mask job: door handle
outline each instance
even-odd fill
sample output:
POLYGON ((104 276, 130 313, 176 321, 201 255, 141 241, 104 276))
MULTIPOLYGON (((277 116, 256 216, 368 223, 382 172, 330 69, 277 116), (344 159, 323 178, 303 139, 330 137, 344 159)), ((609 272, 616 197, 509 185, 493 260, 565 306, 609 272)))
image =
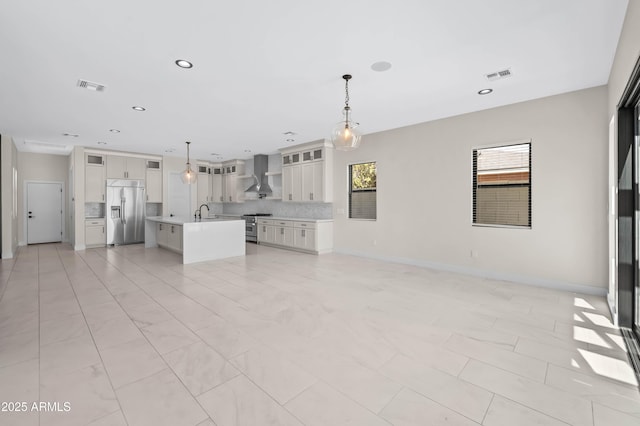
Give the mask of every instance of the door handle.
POLYGON ((127 199, 123 198, 121 200, 121 222, 122 224, 126 224, 125 213, 125 204, 126 200, 127 199))

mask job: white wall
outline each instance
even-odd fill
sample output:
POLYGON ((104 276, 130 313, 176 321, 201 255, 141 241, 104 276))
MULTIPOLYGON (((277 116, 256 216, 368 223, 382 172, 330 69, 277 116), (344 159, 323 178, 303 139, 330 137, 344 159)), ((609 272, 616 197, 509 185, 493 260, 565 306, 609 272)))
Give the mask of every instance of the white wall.
POLYGON ((608 84, 609 88, 609 96, 608 100, 609 112, 609 117, 613 116, 616 111, 616 106, 629 79, 632 71, 640 55, 640 23, 640 1, 633 0, 629 2, 621 34, 617 48, 608 84))
POLYGON ((607 88, 599 87, 363 136, 362 146, 351 153, 336 152, 334 196, 335 246, 338 251, 447 269, 541 285, 605 294, 607 276, 607 88), (472 196, 472 149, 476 147, 532 139, 532 229, 502 229, 471 226, 472 196), (376 161, 378 173, 378 208, 376 221, 362 221, 346 219, 348 208, 348 163, 376 161), (472 249, 478 257, 471 257, 472 249))
MULTIPOLYGON (((40 181, 63 182, 64 194, 65 198, 64 202, 66 206, 68 190, 68 156, 23 152, 18 152, 18 227, 19 245, 26 245, 25 222, 26 212, 24 211, 25 185, 25 181, 40 181)), ((65 211, 64 227, 63 234, 63 240, 67 241, 67 235, 69 224, 69 214, 65 211)))
POLYGON ((2 229, 2 258, 7 259, 15 256, 18 244, 18 227, 16 210, 13 209, 16 202, 14 198, 13 181, 13 170, 17 168, 17 150, 12 138, 6 135, 2 135, 0 141, 2 168, 1 166, 2 180, 2 196, 1 205, 2 229))
MULTIPOLYGON (((169 205, 169 177, 170 173, 180 173, 186 169, 186 147, 185 149, 185 157, 180 157, 164 156, 163 161, 163 216, 167 216, 170 214, 169 205)), ((191 205, 189 211, 194 213, 197 207, 197 185, 195 183, 191 185, 191 205)), ((192 170, 195 170, 196 166, 196 161, 192 159, 192 170)))

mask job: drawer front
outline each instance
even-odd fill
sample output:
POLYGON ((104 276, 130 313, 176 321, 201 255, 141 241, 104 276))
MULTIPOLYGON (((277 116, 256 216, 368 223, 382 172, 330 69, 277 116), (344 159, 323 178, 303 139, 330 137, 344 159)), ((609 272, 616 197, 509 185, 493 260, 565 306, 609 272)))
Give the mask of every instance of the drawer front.
POLYGON ((294 226, 294 222, 290 221, 282 220, 274 220, 273 223, 274 225, 282 227, 292 227, 294 226))
POLYGON ((105 221, 103 220, 86 220, 85 223, 86 226, 101 226, 105 225, 105 221))
POLYGON ((263 219, 258 219, 258 224, 265 225, 272 225, 274 221, 273 220, 263 219))
POLYGON ((298 228, 309 229, 316 229, 317 222, 295 222, 294 225, 294 227, 298 228))

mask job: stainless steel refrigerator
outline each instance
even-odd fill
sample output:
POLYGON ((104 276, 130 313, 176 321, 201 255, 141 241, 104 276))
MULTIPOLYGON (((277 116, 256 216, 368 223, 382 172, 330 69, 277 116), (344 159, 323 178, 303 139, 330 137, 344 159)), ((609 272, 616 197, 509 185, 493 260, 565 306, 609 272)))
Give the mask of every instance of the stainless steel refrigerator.
POLYGON ((145 234, 145 207, 144 180, 107 179, 106 206, 107 245, 117 245, 130 244, 144 242, 145 234))

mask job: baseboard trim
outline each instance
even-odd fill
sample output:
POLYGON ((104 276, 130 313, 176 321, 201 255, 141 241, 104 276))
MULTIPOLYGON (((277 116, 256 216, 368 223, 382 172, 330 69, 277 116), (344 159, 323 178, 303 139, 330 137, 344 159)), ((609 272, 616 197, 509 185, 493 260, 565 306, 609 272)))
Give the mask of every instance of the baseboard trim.
POLYGON ((383 261, 391 262, 432 269, 463 274, 483 278, 505 281, 534 286, 583 294, 606 297, 608 289, 595 287, 582 284, 550 280, 537 277, 493 271, 481 269, 441 263, 418 259, 386 256, 346 249, 334 248, 334 253, 349 255, 383 261))

